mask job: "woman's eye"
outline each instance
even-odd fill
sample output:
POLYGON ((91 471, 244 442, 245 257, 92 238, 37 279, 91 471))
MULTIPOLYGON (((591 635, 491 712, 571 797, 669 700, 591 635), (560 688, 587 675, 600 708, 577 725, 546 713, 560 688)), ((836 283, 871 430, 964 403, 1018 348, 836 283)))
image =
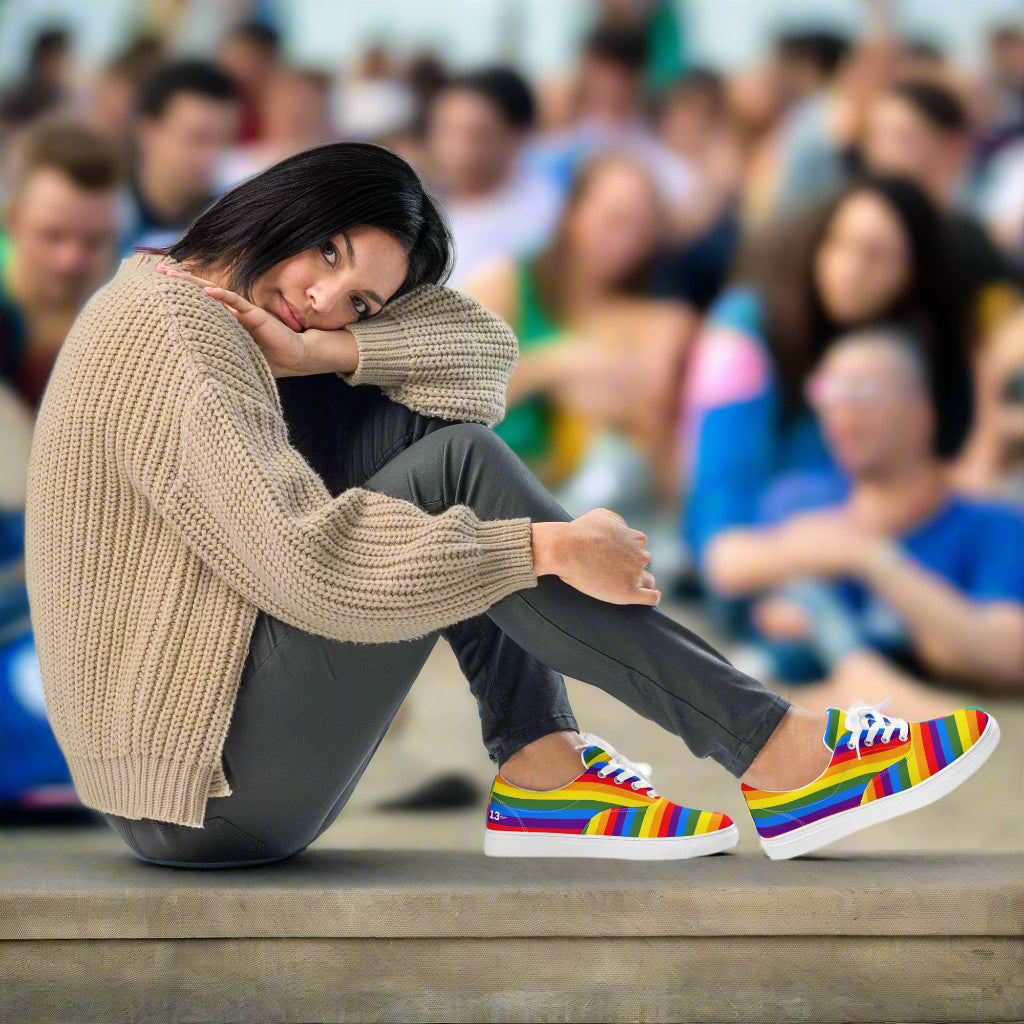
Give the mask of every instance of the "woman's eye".
POLYGON ((337 249, 333 242, 328 241, 321 245, 321 251, 330 266, 334 267, 337 257, 337 249))
POLYGON ((369 305, 363 300, 357 296, 353 298, 353 306, 357 312, 362 316, 368 314, 370 310, 369 305))

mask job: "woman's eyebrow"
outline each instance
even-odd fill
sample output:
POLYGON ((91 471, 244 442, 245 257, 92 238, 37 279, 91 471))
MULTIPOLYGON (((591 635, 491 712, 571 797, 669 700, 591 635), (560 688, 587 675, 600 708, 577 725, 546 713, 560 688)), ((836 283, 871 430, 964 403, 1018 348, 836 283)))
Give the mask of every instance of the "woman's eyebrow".
MULTIPOLYGON (((355 267, 355 259, 354 250, 347 232, 342 230, 341 234, 345 242, 347 253, 348 262, 351 267, 355 267)), ((372 290, 367 289, 363 289, 369 297, 383 307, 384 303, 380 296, 372 290)))

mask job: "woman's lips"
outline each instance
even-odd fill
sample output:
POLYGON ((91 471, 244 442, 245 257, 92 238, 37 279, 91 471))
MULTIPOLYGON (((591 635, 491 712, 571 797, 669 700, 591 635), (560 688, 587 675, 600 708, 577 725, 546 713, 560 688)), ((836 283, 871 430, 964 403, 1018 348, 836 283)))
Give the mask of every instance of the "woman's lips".
POLYGON ((280 298, 281 318, 291 329, 300 332, 304 331, 305 327, 297 313, 284 296, 280 293, 280 298))

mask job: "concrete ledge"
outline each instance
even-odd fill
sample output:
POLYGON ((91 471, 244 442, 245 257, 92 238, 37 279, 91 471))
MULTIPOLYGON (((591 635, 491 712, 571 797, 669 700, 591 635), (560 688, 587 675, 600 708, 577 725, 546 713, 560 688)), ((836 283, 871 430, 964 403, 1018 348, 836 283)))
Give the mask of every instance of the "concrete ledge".
POLYGON ((732 853, 676 862, 493 859, 462 851, 310 850, 287 862, 254 869, 180 870, 145 864, 128 852, 8 857, 0 862, 0 1016, 5 1022, 138 1021, 545 1021, 568 1020, 647 1021, 1007 1021, 1024 1019, 1024 853, 979 854, 922 852, 817 854, 785 862, 732 853))

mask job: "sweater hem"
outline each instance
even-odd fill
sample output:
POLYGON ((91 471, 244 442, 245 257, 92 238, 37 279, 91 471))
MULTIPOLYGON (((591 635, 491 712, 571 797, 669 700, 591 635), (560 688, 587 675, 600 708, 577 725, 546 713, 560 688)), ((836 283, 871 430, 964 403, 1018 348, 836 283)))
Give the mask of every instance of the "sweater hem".
POLYGON ((215 765, 198 766, 174 760, 141 756, 94 758, 67 758, 77 795, 82 803, 96 810, 134 819, 144 818, 199 828, 203 827, 206 805, 215 765))

